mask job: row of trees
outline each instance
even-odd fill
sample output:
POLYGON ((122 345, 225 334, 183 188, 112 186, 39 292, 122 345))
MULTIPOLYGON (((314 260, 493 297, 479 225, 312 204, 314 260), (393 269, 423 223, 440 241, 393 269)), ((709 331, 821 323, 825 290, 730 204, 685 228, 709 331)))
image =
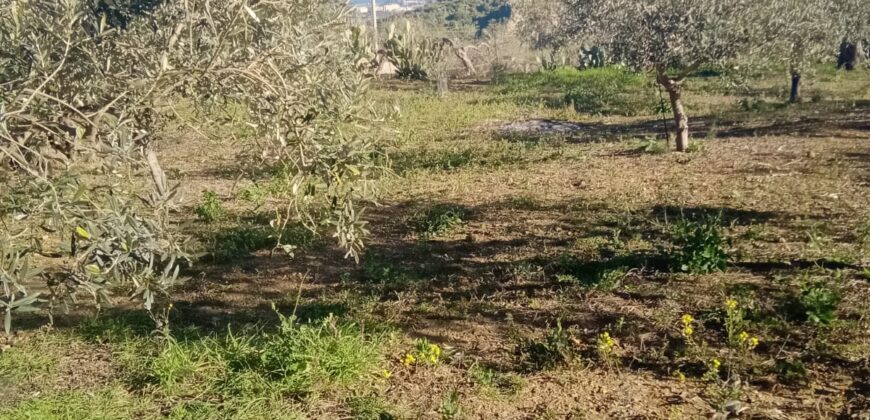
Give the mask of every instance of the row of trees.
POLYGON ((0 310, 4 311, 7 332, 14 312, 75 303, 82 292, 91 293, 99 305, 108 301, 109 291, 122 285, 154 314, 159 314, 186 261, 185 242, 171 215, 178 203, 176 184, 168 180, 155 151, 156 142, 181 141, 159 135, 166 124, 242 126, 254 135, 242 149, 249 151, 243 163, 275 169, 281 185, 270 190, 276 203, 271 225, 276 229, 276 249, 286 248, 279 233, 290 223, 302 223, 312 229, 328 228, 350 255, 356 256, 366 233, 358 205, 370 195, 376 150, 370 140, 357 134, 373 117, 365 98, 366 82, 354 67, 350 44, 345 36, 347 5, 340 1, 306 0, 187 0, 8 0, 0 4, 0 310), (177 103, 189 104, 195 112, 178 112, 177 103))
POLYGON ((700 67, 714 64, 752 66, 778 64, 788 67, 792 85, 791 100, 798 101, 801 79, 811 64, 826 56, 833 56, 841 41, 855 46, 870 35, 870 9, 863 0, 797 0, 764 2, 745 0, 563 0, 555 2, 540 0, 523 0, 517 7, 524 33, 537 47, 560 47, 572 44, 589 43, 606 46, 613 58, 636 69, 653 73, 657 82, 668 92, 677 126, 676 148, 684 152, 689 146, 688 117, 682 102, 684 80, 700 67))

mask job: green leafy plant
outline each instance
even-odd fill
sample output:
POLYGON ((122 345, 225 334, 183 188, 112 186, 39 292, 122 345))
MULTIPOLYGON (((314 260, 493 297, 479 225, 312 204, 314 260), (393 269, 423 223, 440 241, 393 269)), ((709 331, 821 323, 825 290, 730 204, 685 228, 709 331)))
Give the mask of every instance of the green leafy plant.
POLYGON ((457 390, 451 390, 441 402, 440 410, 441 418, 445 420, 461 418, 462 410, 460 396, 457 390))
POLYGON ((195 212, 200 219, 208 223, 220 220, 226 215, 226 211, 220 201, 215 192, 211 191, 204 191, 202 197, 200 204, 195 208, 195 212))
POLYGON ((573 255, 563 254, 551 265, 551 269, 556 271, 555 278, 560 283, 575 283, 585 288, 604 291, 611 291, 617 289, 631 270, 630 266, 622 264, 634 264, 638 262, 630 258, 609 260, 610 261, 584 261, 573 255))
POLYGON ((805 364, 801 360, 783 359, 777 359, 775 362, 774 370, 781 382, 788 384, 799 384, 806 383, 808 379, 808 370, 805 364))
POLYGON ((635 149, 637 152, 647 154, 663 154, 668 151, 666 143, 657 139, 653 137, 649 137, 641 140, 635 149))
POLYGON ((522 340, 517 349, 517 353, 521 362, 528 370, 542 370, 554 368, 569 361, 573 358, 573 352, 569 333, 563 328, 560 319, 554 328, 549 329, 543 339, 539 340, 528 338, 522 340))
POLYGON ((216 262, 229 262, 245 258, 255 251, 268 250, 281 250, 293 257, 296 250, 312 247, 317 243, 317 235, 302 225, 285 225, 283 231, 279 232, 272 228, 258 225, 244 224, 243 225, 218 231, 212 239, 211 256, 216 262), (282 248, 276 247, 276 238, 281 235, 282 248))
POLYGON ((505 374, 479 364, 474 364, 469 369, 469 373, 473 381, 486 392, 494 392, 501 395, 515 395, 521 389, 523 385, 521 377, 515 374, 505 374))
POLYGON ((682 219, 674 226, 673 231, 677 248, 674 255, 675 270, 697 274, 704 274, 716 271, 724 271, 727 265, 728 256, 725 250, 727 243, 721 224, 721 215, 713 216, 706 215, 696 220, 682 219))
POLYGON ((415 217, 413 221, 413 225, 416 232, 424 239, 428 239, 448 233, 452 231, 463 224, 463 219, 467 217, 468 211, 463 207, 455 205, 437 205, 428 209, 415 217))
POLYGON ((813 282, 802 286, 800 294, 799 301, 808 321, 814 324, 823 325, 829 325, 837 319, 837 311, 841 298, 840 293, 825 282, 813 282))
POLYGON ((375 253, 366 253, 363 258, 362 264, 364 280, 371 282, 389 284, 401 284, 406 282, 412 278, 407 271, 401 267, 395 264, 388 259, 375 253))

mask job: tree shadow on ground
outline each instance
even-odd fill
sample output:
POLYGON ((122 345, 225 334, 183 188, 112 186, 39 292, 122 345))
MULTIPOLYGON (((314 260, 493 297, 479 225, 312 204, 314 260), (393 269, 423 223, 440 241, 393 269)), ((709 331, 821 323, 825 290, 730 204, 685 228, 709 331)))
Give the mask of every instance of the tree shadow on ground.
MULTIPOLYGON (((843 102, 827 102, 819 104, 806 104, 791 113, 784 112, 779 115, 766 115, 765 122, 755 122, 752 113, 736 114, 720 118, 709 116, 690 118, 689 124, 692 135, 697 138, 734 138, 791 135, 799 135, 809 137, 827 137, 831 131, 846 130, 862 132, 870 132, 870 100, 843 102)), ((665 138, 666 131, 674 133, 673 120, 651 119, 613 124, 592 123, 552 120, 529 120, 510 123, 501 127, 499 131, 501 138, 508 139, 558 135, 568 138, 569 143, 581 143, 616 140, 631 138, 665 138)))

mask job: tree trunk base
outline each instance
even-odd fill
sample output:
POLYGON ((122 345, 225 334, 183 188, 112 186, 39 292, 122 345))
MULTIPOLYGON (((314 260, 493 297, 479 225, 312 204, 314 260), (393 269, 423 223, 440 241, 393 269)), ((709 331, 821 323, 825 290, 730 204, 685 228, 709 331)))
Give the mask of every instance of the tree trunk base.
POLYGON ((800 73, 794 72, 791 77, 791 89, 789 102, 793 103, 797 103, 800 99, 799 91, 800 87, 801 75, 800 73))

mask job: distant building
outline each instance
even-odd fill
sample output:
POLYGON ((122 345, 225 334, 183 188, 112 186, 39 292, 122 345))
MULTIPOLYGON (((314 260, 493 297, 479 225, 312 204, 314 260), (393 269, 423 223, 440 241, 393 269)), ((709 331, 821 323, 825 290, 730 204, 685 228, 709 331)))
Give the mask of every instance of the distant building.
MULTIPOLYGON (((387 4, 382 0, 378 0, 377 12, 387 15, 400 13, 414 10, 423 6, 431 2, 433 0, 396 0, 387 4)), ((364 3, 361 1, 352 1, 351 4, 352 5, 351 10, 358 14, 371 14, 371 9, 367 6, 368 2, 364 3)))

